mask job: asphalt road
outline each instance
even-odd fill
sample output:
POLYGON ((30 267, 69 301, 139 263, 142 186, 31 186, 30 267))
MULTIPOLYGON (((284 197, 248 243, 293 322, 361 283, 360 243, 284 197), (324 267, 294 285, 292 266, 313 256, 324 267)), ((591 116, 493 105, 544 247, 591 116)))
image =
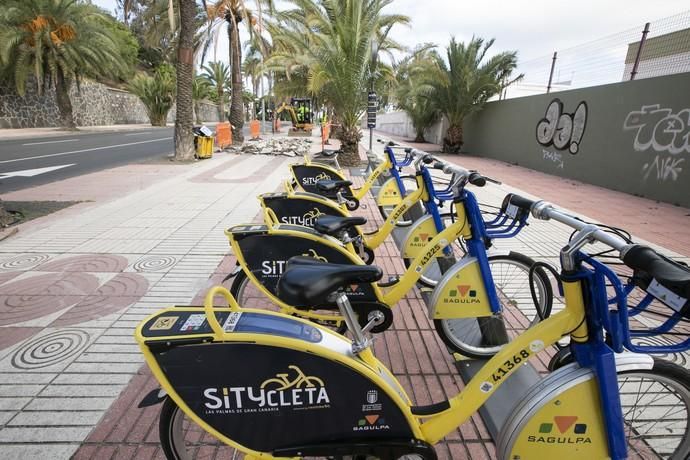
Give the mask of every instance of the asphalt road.
POLYGON ((29 139, 16 139, 0 141, 0 195, 7 192, 31 187, 101 170, 154 158, 162 158, 173 151, 173 128, 150 128, 132 131, 92 133, 77 133, 58 136, 40 137, 29 139))

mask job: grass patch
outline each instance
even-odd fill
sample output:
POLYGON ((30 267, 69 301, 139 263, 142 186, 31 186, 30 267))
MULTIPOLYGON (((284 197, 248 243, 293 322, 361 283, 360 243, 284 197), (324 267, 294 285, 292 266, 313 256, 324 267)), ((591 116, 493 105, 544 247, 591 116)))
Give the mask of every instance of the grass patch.
POLYGON ((10 226, 22 223, 56 212, 83 201, 2 201, 3 205, 7 211, 11 213, 16 219, 10 226))

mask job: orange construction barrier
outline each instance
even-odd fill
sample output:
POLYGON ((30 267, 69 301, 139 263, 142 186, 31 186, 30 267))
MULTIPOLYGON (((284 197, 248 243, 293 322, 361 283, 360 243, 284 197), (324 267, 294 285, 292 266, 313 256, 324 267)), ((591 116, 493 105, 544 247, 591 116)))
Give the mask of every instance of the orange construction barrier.
POLYGON ((331 124, 329 123, 322 123, 322 151, 323 149, 323 145, 329 144, 328 140, 329 140, 331 124))
POLYGON ((250 134, 253 140, 254 139, 258 139, 260 136, 260 124, 258 120, 252 120, 250 123, 250 134))
POLYGON ((218 123, 216 126, 216 142, 218 147, 222 149, 228 146, 232 145, 232 133, 229 121, 224 123, 218 123))

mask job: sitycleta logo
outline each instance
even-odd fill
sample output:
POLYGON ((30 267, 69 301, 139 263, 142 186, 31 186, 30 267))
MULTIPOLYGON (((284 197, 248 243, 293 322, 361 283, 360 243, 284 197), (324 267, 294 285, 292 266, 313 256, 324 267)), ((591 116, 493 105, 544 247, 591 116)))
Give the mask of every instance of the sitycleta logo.
POLYGON ((309 177, 303 177, 302 180, 302 184, 305 185, 316 185, 317 182, 321 180, 332 180, 331 176, 324 172, 321 172, 321 173, 315 176, 309 177))
MULTIPOLYGON (((281 260, 263 260, 261 265, 262 269, 261 272, 264 278, 273 278, 281 276, 287 264, 287 261, 281 260)), ((327 258, 320 256, 314 249, 310 249, 306 253, 301 254, 304 256, 311 257, 324 262, 328 262, 327 258)))
POLYGON ((575 416, 554 416, 553 421, 545 422, 540 424, 538 434, 528 434, 528 442, 550 444, 592 444, 591 438, 587 434, 587 424, 581 423, 576 423, 579 417, 575 416), (554 434, 554 426, 558 432, 554 434))
POLYGON ((289 372, 278 373, 273 377, 266 379, 258 386, 243 386, 211 387, 203 390, 205 414, 240 414, 266 412, 274 412, 289 408, 293 410, 325 409, 330 407, 330 398, 323 380, 318 377, 305 375, 299 367, 294 365, 288 365, 289 372))
POLYGON ((449 303, 467 304, 478 303, 477 294, 476 290, 471 289, 471 285, 457 285, 455 289, 451 289, 448 294, 448 297, 444 299, 444 302, 449 303))
POLYGON ((299 225, 311 227, 314 225, 316 219, 320 216, 325 215, 325 213, 321 212, 317 207, 312 210, 307 212, 301 216, 283 216, 280 222, 287 224, 299 225))

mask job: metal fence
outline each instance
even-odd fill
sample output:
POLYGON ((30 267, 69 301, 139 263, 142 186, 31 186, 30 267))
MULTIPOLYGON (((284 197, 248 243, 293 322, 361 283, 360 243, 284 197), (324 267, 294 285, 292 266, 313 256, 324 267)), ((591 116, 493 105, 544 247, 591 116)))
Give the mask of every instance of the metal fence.
POLYGON ((517 74, 524 73, 524 78, 504 91, 501 98, 510 98, 579 88, 690 71, 690 10, 685 12, 652 22, 587 43, 563 50, 557 50, 551 55, 518 63, 517 74))

